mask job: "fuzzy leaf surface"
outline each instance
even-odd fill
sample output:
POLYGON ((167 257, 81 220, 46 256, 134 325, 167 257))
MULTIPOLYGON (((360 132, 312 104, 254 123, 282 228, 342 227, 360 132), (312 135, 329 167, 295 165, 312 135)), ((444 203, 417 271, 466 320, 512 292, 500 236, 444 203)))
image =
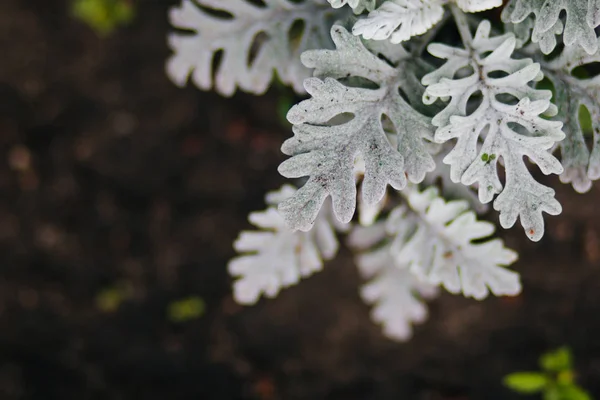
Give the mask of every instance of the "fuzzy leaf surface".
POLYGON ((312 97, 294 106, 288 113, 288 119, 293 125, 294 137, 283 143, 282 152, 293 157, 280 164, 279 173, 288 178, 310 177, 305 185, 291 198, 280 204, 279 209, 292 229, 309 230, 325 198, 331 195, 336 218, 345 223, 351 220, 356 208, 356 186, 354 169, 356 156, 361 155, 365 165, 362 195, 367 205, 375 204, 383 198, 388 184, 397 189, 403 189, 407 178, 414 182, 422 181, 426 173, 435 167, 424 141, 432 139, 433 128, 429 119, 415 110, 408 101, 418 101, 423 89, 417 77, 418 64, 404 51, 392 55, 396 61, 393 65, 379 58, 343 27, 335 25, 332 29, 332 37, 336 45, 336 50, 307 51, 301 58, 307 67, 315 68, 315 77, 305 80, 305 87, 312 97), (397 137, 397 146, 392 146, 383 127, 384 116, 397 137), (401 94, 401 89, 406 95, 408 102, 401 94))
POLYGON ((169 44, 174 53, 167 62, 166 71, 172 81, 179 86, 184 86, 189 78, 199 89, 208 90, 214 87, 221 95, 230 96, 239 88, 250 93, 261 94, 265 92, 272 80, 275 72, 283 83, 290 85, 298 92, 303 92, 302 82, 311 72, 300 64, 300 54, 307 49, 332 47, 329 32, 331 18, 340 17, 345 13, 333 9, 323 0, 306 0, 299 2, 287 0, 265 0, 262 7, 245 0, 183 0, 180 6, 172 8, 169 16, 172 26, 194 33, 171 33, 168 38, 169 44), (218 65, 213 70, 213 62, 217 52, 223 52, 218 65), (294 30, 297 22, 302 22, 304 26, 301 32, 294 30), (208 10, 222 11, 220 16, 208 10))
MULTIPOLYGON (((384 2, 375 10, 371 11, 367 17, 358 20, 353 27, 353 34, 362 35, 365 39, 374 40, 382 40, 389 39, 391 43, 398 43, 409 40, 413 36, 424 34, 442 19, 444 12, 444 5, 452 1, 446 0, 389 0, 384 2)), ((502 0, 456 0, 456 4, 465 12, 477 12, 497 7, 502 4, 502 0)))
POLYGON ((390 0, 383 3, 380 7, 373 11, 365 18, 358 20, 353 27, 353 33, 356 35, 362 35, 365 39, 380 40, 389 39, 391 43, 399 43, 408 40, 413 36, 420 35, 426 32, 443 18, 444 10, 444 6, 445 0, 390 0))
POLYGON ((600 62, 600 50, 590 56, 583 48, 576 46, 566 46, 560 56, 549 62, 540 59, 544 75, 553 82, 555 93, 554 102, 559 110, 555 118, 564 124, 565 139, 559 143, 564 171, 560 176, 562 183, 571 183, 576 192, 583 193, 589 191, 593 180, 600 179, 600 76, 588 78, 578 78, 573 75, 573 70, 577 67, 588 64, 600 62), (584 135, 584 130, 580 121, 580 110, 583 106, 587 110, 591 118, 591 132, 586 132, 592 134, 592 151, 588 149, 584 135))
POLYGON ((554 190, 541 184, 534 179, 527 167, 524 157, 537 164, 544 174, 559 174, 563 172, 561 164, 549 151, 556 143, 564 138, 561 122, 543 119, 541 115, 545 113, 556 113, 556 108, 550 103, 551 91, 531 88, 530 83, 542 78, 539 65, 530 59, 511 59, 517 41, 512 33, 494 37, 489 36, 491 26, 489 21, 483 21, 479 26, 474 38, 469 38, 465 49, 434 43, 428 47, 429 52, 436 57, 448 60, 440 68, 424 77, 423 82, 427 87, 424 97, 425 104, 431 104, 439 98, 450 98, 446 108, 436 115, 432 122, 437 128, 434 139, 440 143, 457 138, 454 148, 443 160, 451 166, 451 180, 468 185, 477 183, 479 198, 482 203, 489 203, 497 193, 493 208, 500 212, 500 222, 505 229, 513 226, 518 217, 530 240, 538 241, 544 235, 543 211, 555 216, 561 212, 561 206, 554 197, 554 190), (469 114, 466 109, 479 92, 481 103, 469 114), (505 185, 501 183, 498 171, 499 159, 505 169, 505 185), (458 71, 466 68, 471 68, 471 74, 463 78, 454 78, 458 71), (494 77, 498 72, 504 76, 494 77))
POLYGON ((407 341, 412 335, 412 325, 424 322, 429 314, 424 300, 432 299, 439 293, 436 286, 420 280, 406 268, 398 265, 391 252, 391 245, 383 222, 367 227, 355 227, 348 238, 350 247, 359 252, 355 258, 361 276, 367 281, 360 290, 361 296, 366 303, 372 305, 371 317, 377 323, 382 324, 385 336, 401 341, 407 341))
POLYGON ((396 208, 390 215, 387 221, 387 233, 394 237, 391 247, 392 254, 398 265, 402 265, 423 280, 435 285, 441 285, 450 292, 481 300, 491 293, 497 296, 518 294, 521 290, 519 275, 505 267, 517 260, 517 253, 504 247, 500 239, 482 240, 494 233, 494 227, 490 222, 478 221, 473 211, 468 211, 468 203, 464 201, 446 201, 440 197, 435 187, 420 192, 414 188, 407 189, 403 192, 407 199, 407 204, 396 208))
POLYGON ((472 13, 479 12, 495 8, 502 6, 502 0, 455 0, 456 4, 462 11, 472 13))
POLYGON ((564 44, 568 47, 575 44, 582 47, 589 54, 593 54, 599 49, 594 28, 600 25, 600 0, 511 0, 503 11, 502 16, 503 21, 517 24, 524 23, 528 28, 534 26, 531 38, 533 42, 541 42, 541 49, 547 55, 555 48, 556 40, 548 36, 563 33, 563 25, 560 19, 560 14, 564 10, 566 14, 566 22, 564 26, 564 44))
POLYGON ((351 7, 355 14, 361 14, 364 10, 371 11, 375 8, 376 4, 376 0, 328 0, 332 7, 337 9, 342 7, 347 4, 351 7))
MULTIPOLYGON (((332 221, 331 207, 326 205, 316 219, 314 227, 310 232, 294 231, 288 228, 285 222, 276 209, 277 204, 293 195, 296 189, 286 184, 281 190, 267 195, 268 209, 264 211, 251 213, 249 217, 250 222, 257 227, 259 231, 242 231, 233 246, 241 255, 231 260, 228 266, 229 273, 236 278, 234 285, 234 297, 240 304, 254 304, 262 294, 271 298, 276 296, 280 290, 298 283, 301 278, 305 278, 322 269, 324 260, 331 260, 338 251, 339 245, 336 236, 336 226, 332 221)), ((346 229, 338 225, 339 229, 346 229)))

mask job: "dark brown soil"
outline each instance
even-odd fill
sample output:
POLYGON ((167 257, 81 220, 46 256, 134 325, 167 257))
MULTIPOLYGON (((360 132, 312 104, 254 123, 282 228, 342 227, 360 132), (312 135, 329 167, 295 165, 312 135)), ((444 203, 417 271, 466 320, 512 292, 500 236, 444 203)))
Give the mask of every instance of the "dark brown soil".
POLYGON ((385 339, 357 295, 358 276, 346 250, 319 274, 271 300, 246 309, 232 301, 226 262, 234 254, 231 245, 240 229, 247 228, 246 213, 263 207, 262 195, 284 182, 275 170, 282 158, 278 146, 291 133, 274 115, 277 93, 259 99, 245 94, 226 99, 190 88, 178 89, 166 79, 163 66, 169 52, 165 43, 167 2, 142 1, 135 24, 105 39, 99 39, 87 27, 69 18, 64 0, 0 0, 0 399, 112 399, 406 400, 520 399, 502 387, 501 378, 511 371, 535 368, 540 352, 565 344, 575 351, 579 382, 593 394, 600 394, 600 185, 583 197, 564 185, 557 190, 565 213, 548 219, 548 233, 541 243, 530 243, 518 227, 502 235, 522 256, 516 267, 523 274, 524 295, 513 299, 491 299, 479 302, 445 294, 432 304, 430 321, 416 329, 414 340, 402 345, 385 339), (165 314, 170 301, 196 295, 206 300, 207 312, 201 318, 185 323, 171 323, 165 314), (97 308, 97 293, 124 281, 132 288, 132 296, 111 314, 97 308))

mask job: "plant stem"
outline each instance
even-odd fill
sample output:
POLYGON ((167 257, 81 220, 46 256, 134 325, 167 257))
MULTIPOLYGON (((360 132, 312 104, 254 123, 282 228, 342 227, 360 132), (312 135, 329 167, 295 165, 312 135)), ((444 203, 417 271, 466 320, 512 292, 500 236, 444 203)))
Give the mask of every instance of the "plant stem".
POLYGON ((468 22, 465 15, 456 5, 452 4, 450 7, 460 35, 463 43, 465 47, 469 47, 473 39, 470 30, 468 22))

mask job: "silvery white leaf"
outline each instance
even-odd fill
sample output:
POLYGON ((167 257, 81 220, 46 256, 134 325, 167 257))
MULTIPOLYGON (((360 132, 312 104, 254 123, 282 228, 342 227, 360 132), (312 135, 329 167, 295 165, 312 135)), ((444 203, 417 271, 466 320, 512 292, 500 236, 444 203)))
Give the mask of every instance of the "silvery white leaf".
POLYGON ((435 285, 441 285, 450 292, 481 300, 491 293, 497 296, 518 294, 521 290, 519 275, 505 267, 517 260, 517 253, 505 247, 500 239, 487 239, 494 231, 494 227, 491 223, 477 220, 475 213, 468 210, 468 203, 464 201, 446 201, 440 197, 435 187, 421 192, 410 186, 403 193, 407 199, 407 205, 396 208, 390 215, 387 222, 387 234, 393 237, 391 252, 398 265, 403 265, 423 280, 435 285))
POLYGON ((444 5, 447 0, 390 0, 383 3, 380 7, 373 11, 365 18, 359 19, 355 24, 352 30, 354 35, 362 35, 365 39, 374 40, 383 40, 389 38, 391 43, 398 43, 409 40, 413 36, 420 35, 426 32, 443 18, 444 10, 444 5))
MULTIPOLYGON (((479 26, 474 38, 469 38, 465 49, 435 43, 428 46, 429 52, 436 57, 448 60, 439 69, 425 76, 422 81, 427 87, 424 97, 425 104, 431 104, 439 98, 450 98, 446 108, 436 115, 431 122, 438 127, 434 139, 440 143, 453 139, 457 139, 454 149, 444 158, 444 162, 451 166, 451 177, 453 181, 469 185, 477 183, 480 202, 491 202, 495 194, 499 194, 494 203, 494 208, 500 212, 500 222, 503 227, 510 228, 519 217, 527 235, 531 240, 538 241, 543 236, 544 228, 543 211, 555 216, 561 212, 561 206, 554 197, 554 191, 534 180, 525 163, 524 156, 536 164, 544 174, 559 174, 563 172, 561 164, 549 151, 555 144, 564 138, 561 122, 544 119, 541 114, 556 113, 556 108, 550 103, 551 91, 531 88, 530 83, 541 79, 540 65, 529 59, 511 59, 517 41, 512 33, 494 37, 489 36, 491 26, 489 21, 483 21, 479 26), (466 111, 470 100, 477 92, 481 94, 481 102, 470 114, 466 111), (504 187, 497 172, 498 162, 501 158, 506 177, 504 187), (462 78, 454 78, 458 71, 470 67, 470 74, 462 78), (503 73, 502 77, 491 77, 497 73, 503 73)), ((465 21, 462 27, 463 33, 469 31, 465 21)))
POLYGON ((598 45, 594 28, 600 25, 600 0, 511 0, 502 13, 502 18, 504 22, 533 24, 529 20, 531 13, 535 18, 533 25, 532 42, 545 42, 541 47, 545 54, 549 54, 555 47, 556 41, 551 42, 548 37, 548 33, 555 34, 563 33, 562 24, 559 19, 562 11, 566 12, 566 22, 564 26, 564 43, 567 47, 576 44, 580 46, 589 54, 596 53, 598 45))
POLYGON ((300 54, 307 49, 332 47, 328 32, 333 18, 344 16, 344 11, 332 10, 324 0, 306 0, 300 3, 287 0, 265 0, 264 8, 245 0, 181 0, 181 6, 171 8, 170 20, 173 27, 193 32, 189 33, 171 33, 168 38, 173 54, 167 62, 166 69, 171 80, 179 86, 184 86, 190 78, 199 89, 208 90, 214 87, 221 95, 230 96, 238 89, 257 94, 265 93, 275 73, 283 83, 291 85, 297 92, 303 92, 302 81, 310 75, 310 71, 299 63, 300 54), (302 21, 304 25, 302 32, 291 33, 298 21, 302 21), (223 51, 218 65, 213 71, 213 61, 219 51, 223 51), (232 17, 218 16, 206 10, 219 10, 232 17))
POLYGON ((574 189, 580 193, 586 192, 591 188, 593 180, 600 179, 600 76, 585 78, 578 78, 573 75, 573 70, 577 67, 588 64, 600 62, 600 49, 592 56, 579 46, 566 46, 560 55, 551 61, 546 61, 539 57, 542 69, 546 77, 552 81, 555 94, 553 101, 558 106, 558 113, 554 119, 563 122, 566 138, 559 143, 561 154, 561 161, 565 171, 560 176, 562 183, 571 183, 574 189), (581 107, 586 108, 591 118, 591 132, 586 132, 593 135, 591 153, 586 143, 579 116, 581 107))
POLYGON ((329 203, 325 205, 319 214, 311 231, 305 232, 291 230, 275 208, 276 204, 293 195, 296 189, 287 184, 278 191, 267 194, 267 201, 271 206, 265 211, 250 213, 249 218, 250 222, 257 227, 259 231, 242 231, 233 246, 241 254, 229 262, 228 269, 230 274, 237 279, 234 284, 234 296, 237 302, 244 304, 254 304, 262 294, 269 297, 275 297, 281 289, 298 283, 301 278, 305 278, 322 269, 324 260, 330 260, 336 255, 339 246, 336 236, 336 230, 332 222, 332 215, 329 203))
POLYGON ((279 166, 280 173, 289 178, 310 177, 306 184, 290 199, 280 204, 279 210, 293 229, 309 230, 325 198, 331 195, 335 215, 343 223, 349 222, 354 214, 356 204, 355 159, 360 154, 365 164, 365 172, 362 184, 362 196, 368 206, 377 203, 383 198, 388 184, 397 189, 404 187, 407 178, 414 182, 422 181, 426 173, 435 167, 425 143, 432 138, 432 127, 429 119, 415 110, 403 97, 400 91, 404 92, 409 101, 418 101, 422 88, 415 76, 417 66, 408 54, 393 65, 379 58, 365 47, 360 40, 336 24, 331 30, 337 50, 308 51, 301 57, 306 66, 315 68, 315 77, 305 80, 305 86, 312 98, 296 105, 288 112, 288 119, 293 125, 294 136, 283 144, 282 151, 292 157, 279 166), (392 146, 383 125, 386 117, 397 138, 397 147, 392 146), (346 82, 352 78, 368 82, 364 85, 351 85, 346 82))
POLYGON ((376 0, 328 0, 332 7, 337 9, 342 7, 347 4, 353 9, 354 13, 359 14, 365 10, 371 11, 375 8, 376 4, 376 0))
POLYGON ((424 300, 433 299, 438 293, 437 287, 420 280, 407 269, 397 265, 390 250, 390 241, 377 248, 378 243, 385 240, 387 236, 383 222, 369 227, 355 227, 349 237, 349 245, 360 252, 355 258, 362 277, 367 280, 360 292, 361 296, 366 303, 373 305, 371 316, 374 321, 382 325, 384 334, 389 337, 401 341, 407 341, 412 335, 412 325, 424 322, 427 317, 427 308, 424 300))

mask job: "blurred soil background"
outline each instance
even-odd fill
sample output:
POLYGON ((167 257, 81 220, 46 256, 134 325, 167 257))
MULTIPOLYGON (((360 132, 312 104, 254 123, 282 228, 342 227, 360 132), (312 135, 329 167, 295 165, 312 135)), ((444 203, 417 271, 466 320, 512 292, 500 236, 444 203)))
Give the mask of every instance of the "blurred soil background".
POLYGON ((278 146, 292 133, 275 114, 279 92, 259 98, 241 93, 229 100, 191 87, 178 89, 165 76, 168 1, 141 1, 133 24, 103 39, 68 14, 69 4, 59 0, 0 0, 0 399, 87 400, 97 399, 198 400, 254 399, 259 400, 417 400, 522 399, 501 386, 502 376, 513 371, 536 369, 539 354, 565 344, 573 349, 580 384, 600 398, 600 184, 584 196, 548 177, 565 209, 561 216, 547 218, 548 232, 540 243, 529 242, 519 227, 500 234, 522 255, 515 267, 523 274, 524 294, 516 298, 489 299, 481 302, 445 294, 431 304, 431 320, 416 328, 412 341, 398 344, 383 337, 358 295, 359 278, 346 249, 321 272, 272 300, 241 308, 233 302, 225 263, 234 255, 231 244, 240 230, 248 228, 247 212, 263 208, 263 194, 284 182, 275 169, 283 158, 278 146), (169 311, 176 301, 202 298, 205 310, 199 317, 176 319, 169 311))

